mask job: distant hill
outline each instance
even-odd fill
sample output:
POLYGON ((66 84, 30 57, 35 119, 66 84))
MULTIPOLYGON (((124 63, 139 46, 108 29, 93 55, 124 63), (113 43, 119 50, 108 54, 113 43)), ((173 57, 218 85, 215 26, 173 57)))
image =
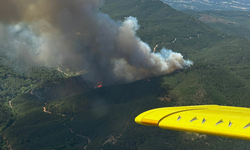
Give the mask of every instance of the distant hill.
MULTIPOLYGON (((131 16, 137 17, 141 26, 138 35, 142 40, 147 42, 153 48, 158 45, 156 52, 163 47, 182 53, 184 57, 195 61, 192 67, 177 71, 171 74, 142 80, 127 84, 115 85, 92 89, 79 77, 64 78, 58 77, 36 84, 36 88, 31 92, 32 88, 28 88, 27 91, 11 99, 11 108, 6 106, 13 115, 13 118, 3 132, 5 145, 11 146, 13 150, 26 150, 34 149, 45 150, 60 149, 64 150, 87 149, 95 150, 140 149, 146 150, 159 149, 181 150, 185 149, 206 150, 218 149, 223 150, 233 149, 248 150, 250 146, 249 142, 241 140, 167 130, 139 125, 134 122, 134 118, 143 111, 154 108, 162 107, 186 105, 211 104, 242 106, 250 107, 250 77, 249 40, 241 37, 222 33, 209 27, 196 18, 176 10, 160 1, 154 0, 106 0, 105 6, 101 8, 101 12, 108 13, 114 19, 122 20, 126 17, 131 16)), ((37 77, 38 73, 33 75, 37 77)))
POLYGON ((250 28, 249 24, 250 20, 249 15, 250 17, 250 12, 248 11, 196 11, 186 10, 182 12, 184 12, 195 17, 206 24, 207 25, 224 33, 228 34, 232 34, 242 36, 247 38, 250 39, 250 28))
POLYGON ((161 0, 164 2, 168 4, 172 7, 179 10, 232 10, 245 11, 249 11, 250 9, 250 2, 246 0, 179 0, 181 1, 175 0, 161 0))

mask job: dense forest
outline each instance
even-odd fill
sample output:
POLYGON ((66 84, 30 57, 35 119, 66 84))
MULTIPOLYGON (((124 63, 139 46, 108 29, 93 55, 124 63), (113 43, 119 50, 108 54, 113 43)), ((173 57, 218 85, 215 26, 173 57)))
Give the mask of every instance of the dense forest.
POLYGON ((13 123, 15 119, 15 112, 12 111, 11 100, 12 99, 18 95, 24 93, 31 93, 33 90, 38 88, 46 82, 65 77, 65 75, 55 69, 43 68, 34 68, 29 72, 24 74, 22 73, 17 72, 14 70, 9 66, 1 62, 0 67, 0 108, 1 116, 0 123, 1 133, 0 131, 1 137, 1 145, 5 142, 2 138, 3 138, 3 131, 13 123))

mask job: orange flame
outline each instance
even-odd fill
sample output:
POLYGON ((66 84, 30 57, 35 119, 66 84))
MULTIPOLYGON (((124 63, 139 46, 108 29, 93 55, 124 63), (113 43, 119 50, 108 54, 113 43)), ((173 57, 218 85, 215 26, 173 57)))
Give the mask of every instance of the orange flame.
POLYGON ((147 79, 147 81, 150 81, 150 79, 147 79))
POLYGON ((98 88, 102 87, 102 81, 96 83, 98 84, 94 87, 96 88, 98 88))

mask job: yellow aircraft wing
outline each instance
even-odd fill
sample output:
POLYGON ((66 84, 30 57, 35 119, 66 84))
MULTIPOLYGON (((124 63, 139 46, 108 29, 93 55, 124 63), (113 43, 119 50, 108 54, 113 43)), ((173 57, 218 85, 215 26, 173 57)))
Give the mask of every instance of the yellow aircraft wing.
POLYGON ((197 106, 190 106, 170 107, 160 108, 149 110, 140 114, 135 118, 135 122, 139 124, 146 125, 159 126, 160 128, 180 131, 191 132, 220 136, 239 139, 250 140, 250 109, 248 108, 227 106, 209 105, 199 105, 197 106))

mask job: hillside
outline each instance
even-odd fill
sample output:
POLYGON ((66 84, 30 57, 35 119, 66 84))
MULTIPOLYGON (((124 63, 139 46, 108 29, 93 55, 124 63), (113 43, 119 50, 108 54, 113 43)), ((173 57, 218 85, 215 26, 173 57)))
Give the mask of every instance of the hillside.
MULTIPOLYGON (((249 143, 246 141, 203 135, 179 132, 159 129, 158 127, 150 127, 139 125, 134 122, 134 118, 140 113, 151 108, 196 104, 221 104, 244 105, 248 103, 247 101, 231 102, 224 99, 224 97, 234 97, 236 90, 228 91, 224 91, 223 87, 217 86, 216 83, 219 79, 212 81, 203 77, 195 79, 207 71, 215 76, 218 71, 224 72, 220 68, 206 65, 195 67, 189 71, 169 75, 162 77, 153 78, 149 80, 143 80, 128 84, 103 87, 96 89, 77 95, 45 102, 40 100, 35 96, 30 94, 24 94, 19 96, 12 100, 12 104, 13 108, 17 114, 17 118, 11 127, 5 131, 5 135, 13 149, 20 149, 24 150, 33 149, 82 149, 84 146, 87 149, 139 149, 188 149, 192 146, 192 149, 227 149, 233 148, 238 149, 248 149, 249 143), (228 96, 223 94, 228 92, 228 96)), ((224 76, 226 80, 232 80, 233 83, 229 82, 227 86, 231 86, 237 80, 226 72, 224 76)), ((246 93, 243 88, 241 93, 246 93)))
MULTIPOLYGON (((11 97, 11 108, 5 104, 8 110, 13 116, 4 132, 3 142, 9 141, 4 145, 8 145, 14 150, 38 149, 42 150, 55 149, 104 149, 149 149, 171 149, 175 150, 192 149, 196 150, 203 149, 208 150, 217 149, 249 149, 250 145, 247 141, 204 135, 164 130, 158 128, 139 125, 134 122, 134 118, 143 111, 154 108, 161 107, 187 105, 212 104, 242 106, 249 107, 250 88, 248 48, 249 40, 236 36, 224 34, 210 28, 199 20, 195 18, 173 9, 162 2, 149 0, 105 0, 105 6, 101 7, 101 12, 108 13, 114 19, 122 20, 126 17, 131 16, 137 17, 138 21, 141 26, 138 32, 138 36, 149 44, 152 49, 158 44, 157 51, 164 47, 183 54, 185 58, 192 60, 195 63, 192 67, 177 71, 171 74, 142 80, 127 84, 107 86, 95 89, 88 86, 80 76, 74 77, 65 77, 62 72, 54 70, 54 74, 47 75, 42 82, 37 82, 36 78, 43 77, 35 74, 32 80, 36 84, 36 88, 29 88, 24 92, 18 92, 11 97)), ((16 89, 23 89, 19 85, 16 89)), ((1 149, 8 149, 6 146, 1 149)))

